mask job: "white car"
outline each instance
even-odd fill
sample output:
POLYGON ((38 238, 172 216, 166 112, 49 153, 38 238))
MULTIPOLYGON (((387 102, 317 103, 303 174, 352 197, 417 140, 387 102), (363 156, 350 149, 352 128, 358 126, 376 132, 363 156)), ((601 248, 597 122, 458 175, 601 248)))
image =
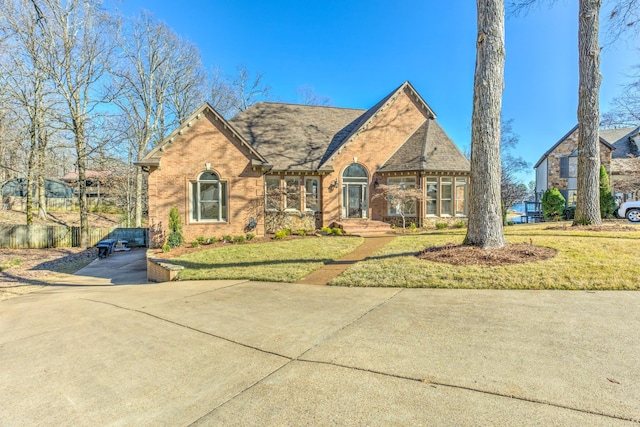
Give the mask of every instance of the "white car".
POLYGON ((632 222, 640 222, 640 201, 628 201, 630 202, 625 202, 621 204, 618 210, 618 216, 622 218, 626 218, 632 222))

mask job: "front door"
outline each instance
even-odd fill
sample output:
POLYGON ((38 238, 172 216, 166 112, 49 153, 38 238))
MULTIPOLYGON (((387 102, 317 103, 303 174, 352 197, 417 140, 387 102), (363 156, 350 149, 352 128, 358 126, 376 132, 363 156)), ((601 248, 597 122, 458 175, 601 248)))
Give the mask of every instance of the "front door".
POLYGON ((346 218, 366 218, 367 209, 366 196, 366 187, 362 184, 345 184, 343 187, 343 206, 344 210, 343 215, 346 218))

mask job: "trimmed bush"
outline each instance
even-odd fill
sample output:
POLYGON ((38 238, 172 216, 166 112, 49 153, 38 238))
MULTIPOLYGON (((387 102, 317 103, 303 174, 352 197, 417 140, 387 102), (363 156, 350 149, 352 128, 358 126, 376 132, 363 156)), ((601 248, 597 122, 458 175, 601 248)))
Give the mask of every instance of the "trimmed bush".
POLYGON ((182 234, 182 226, 180 216, 177 207, 171 207, 169 214, 169 234, 167 240, 167 244, 172 248, 178 247, 184 243, 184 238, 182 234))
POLYGON ((448 227, 448 224, 446 223, 438 222, 440 223, 436 223, 435 226, 438 229, 444 229, 448 227))
POLYGON ((223 242, 229 243, 233 243, 233 237, 230 235, 223 235, 222 238, 223 242))
POLYGON ((566 208, 565 208, 562 215, 564 220, 573 220, 575 217, 575 213, 576 207, 574 206, 570 206, 566 208))
POLYGON ((287 230, 278 230, 274 235, 274 239, 279 240, 285 239, 288 235, 286 231, 287 230))
POLYGON ((166 253, 170 252, 171 248, 168 243, 166 243, 162 246, 162 250, 165 254, 166 253))
POLYGON ((329 227, 322 227, 320 231, 322 235, 328 235, 332 234, 332 229, 329 227))
POLYGON ((547 189, 544 193, 542 197, 542 208, 543 216, 546 221, 558 221, 562 218, 562 214, 565 208, 565 199, 557 188, 547 189))
POLYGON ((245 236, 241 235, 237 235, 239 236, 234 236, 233 239, 234 243, 244 243, 245 239, 245 236))
POLYGON ((200 246, 200 242, 199 244, 198 240, 193 240, 195 241, 191 242, 191 247, 196 248, 200 246))
POLYGON ((297 235, 300 236, 306 236, 307 234, 306 230, 302 229, 301 229, 297 231, 297 235))
POLYGON ((338 227, 336 227, 331 229, 331 234, 337 236, 342 236, 344 234, 342 229, 338 227))
POLYGON ((464 221, 459 221, 454 224, 455 229, 456 228, 463 228, 467 225, 466 224, 464 221))
POLYGON ((250 241, 254 239, 255 238, 255 234, 251 233, 247 233, 245 236, 247 241, 250 241))
POLYGON ((411 222, 409 226, 409 229, 413 232, 415 232, 417 229, 418 228, 414 222, 411 222))

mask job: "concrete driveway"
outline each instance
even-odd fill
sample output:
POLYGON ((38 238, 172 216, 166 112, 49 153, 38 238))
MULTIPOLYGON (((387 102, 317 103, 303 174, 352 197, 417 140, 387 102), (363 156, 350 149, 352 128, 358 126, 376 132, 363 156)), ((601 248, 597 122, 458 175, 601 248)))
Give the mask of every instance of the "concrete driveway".
POLYGON ((207 281, 117 286, 62 286, 0 302, 0 425, 14 425, 378 425, 633 425, 640 420, 640 292, 483 291, 339 288, 238 281, 207 281))

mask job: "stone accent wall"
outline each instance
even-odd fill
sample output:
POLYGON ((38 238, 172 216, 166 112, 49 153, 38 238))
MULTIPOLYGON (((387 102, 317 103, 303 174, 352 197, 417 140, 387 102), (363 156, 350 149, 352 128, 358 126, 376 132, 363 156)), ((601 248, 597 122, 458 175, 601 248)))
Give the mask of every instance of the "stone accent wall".
POLYGON ((301 229, 310 232, 316 231, 316 213, 310 212, 283 212, 265 212, 265 229, 266 233, 274 233, 280 230, 287 229, 291 229, 294 233, 301 229))
MULTIPOLYGON (((548 165, 548 176, 547 185, 548 189, 557 188, 560 190, 564 190, 568 189, 568 178, 560 178, 560 158, 568 156, 578 148, 578 129, 577 129, 557 146, 547 157, 548 165)), ((604 144, 600 142, 600 161, 610 175, 611 168, 611 149, 604 144)), ((569 175, 571 179, 577 177, 577 159, 569 158, 569 175)))
POLYGON ((159 168, 150 171, 148 180, 150 247, 160 247, 166 240, 169 211, 175 205, 179 210, 183 225, 183 232, 186 242, 194 240, 196 236, 219 237, 223 235, 240 235, 247 232, 246 228, 252 216, 258 221, 257 229, 250 231, 257 235, 264 235, 264 183, 262 173, 251 169, 251 155, 249 149, 241 144, 224 125, 209 112, 205 112, 199 120, 194 120, 191 126, 185 126, 182 130, 182 135, 176 135, 173 143, 167 145, 162 155, 159 168), (210 163, 212 171, 219 175, 220 180, 227 182, 228 200, 228 220, 224 222, 197 223, 191 220, 190 209, 190 182, 196 180, 201 173, 205 171, 205 163, 210 163))

